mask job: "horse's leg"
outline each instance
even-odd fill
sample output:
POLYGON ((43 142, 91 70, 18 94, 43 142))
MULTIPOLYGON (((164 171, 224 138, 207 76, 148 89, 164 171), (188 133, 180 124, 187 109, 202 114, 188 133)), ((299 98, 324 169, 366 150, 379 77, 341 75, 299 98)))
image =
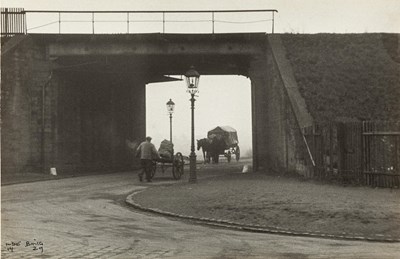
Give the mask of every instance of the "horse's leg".
POLYGON ((203 156, 204 164, 206 163, 206 156, 205 151, 202 147, 203 156))

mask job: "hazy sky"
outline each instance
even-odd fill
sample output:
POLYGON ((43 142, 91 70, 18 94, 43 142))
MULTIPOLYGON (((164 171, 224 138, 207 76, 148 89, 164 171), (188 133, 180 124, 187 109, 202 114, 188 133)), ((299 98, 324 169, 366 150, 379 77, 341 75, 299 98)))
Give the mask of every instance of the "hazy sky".
MULTIPOLYGON (((1 0, 1 7, 22 7, 28 10, 205 10, 258 9, 277 9, 275 16, 275 33, 317 33, 321 32, 336 33, 394 32, 400 32, 400 0, 262 0, 218 0, 181 1, 177 0, 138 0, 132 1, 112 0, 93 0, 89 1, 81 0, 1 0)), ((247 78, 236 76, 202 76, 200 80, 200 92, 196 102, 195 118, 196 130, 196 138, 205 137, 208 130, 218 126, 229 125, 237 129, 240 144, 243 154, 251 148, 251 121, 250 82, 247 78)), ((173 138, 176 147, 174 151, 180 151, 188 155, 190 151, 190 97, 183 82, 160 83, 148 85, 146 97, 147 103, 147 134, 153 136, 153 142, 158 146, 161 140, 169 138, 169 119, 166 109, 166 102, 171 98, 176 103, 176 107, 173 119, 173 138)), ((230 23, 216 23, 216 32, 245 31, 249 32, 254 31, 271 32, 271 21, 256 22, 254 21, 270 20, 270 16, 255 14, 245 16, 237 15, 216 15, 216 20, 227 21, 244 21, 249 22, 244 24, 230 23)), ((103 24, 95 29, 100 32, 125 32, 124 23, 114 23, 110 25, 103 24)), ((160 31, 160 24, 148 23, 141 23, 143 31, 136 26, 132 32, 151 32, 155 30, 160 31)), ((188 28, 193 33, 210 32, 210 25, 202 21, 188 28)), ((166 32, 186 32, 183 23, 167 23, 166 32)), ((167 19, 174 20, 192 18, 198 20, 210 19, 207 15, 202 14, 189 17, 167 15, 167 19)), ((57 23, 33 30, 29 32, 57 32, 58 27, 57 23)), ((28 17, 28 29, 47 23, 36 17, 28 17)), ((74 31, 78 28, 87 33, 91 33, 90 22, 85 25, 75 25, 74 31)), ((87 17, 65 16, 64 20, 72 19, 87 20, 87 17)), ((63 33, 75 32, 69 28, 62 27, 63 33)), ((117 17, 98 17, 96 19, 120 19, 117 17)), ((55 19, 54 15, 47 17, 49 23, 55 19)), ((158 15, 147 19, 161 19, 158 15)), ((129 19, 139 18, 136 16, 129 19)))

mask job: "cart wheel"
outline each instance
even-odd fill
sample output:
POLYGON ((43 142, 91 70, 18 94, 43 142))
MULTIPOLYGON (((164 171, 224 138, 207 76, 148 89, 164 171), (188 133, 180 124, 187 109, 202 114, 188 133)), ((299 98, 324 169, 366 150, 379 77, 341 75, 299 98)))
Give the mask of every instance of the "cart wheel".
POLYGON ((236 161, 239 161, 240 157, 240 150, 239 146, 237 146, 235 151, 236 157, 236 161))
POLYGON ((154 159, 152 162, 153 162, 151 173, 151 180, 153 178, 156 172, 157 167, 157 163, 154 159))
POLYGON ((179 180, 183 174, 184 172, 184 162, 182 153, 178 152, 174 157, 173 164, 173 176, 175 180, 179 180))

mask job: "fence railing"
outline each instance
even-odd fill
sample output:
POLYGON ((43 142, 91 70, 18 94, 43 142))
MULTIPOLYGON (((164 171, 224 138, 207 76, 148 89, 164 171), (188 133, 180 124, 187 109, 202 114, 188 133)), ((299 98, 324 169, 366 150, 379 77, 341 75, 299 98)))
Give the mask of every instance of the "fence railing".
POLYGON ((26 34, 27 30, 26 29, 26 20, 25 13, 24 9, 20 8, 1 8, 1 35, 4 36, 12 36, 16 34, 26 34))
POLYGON ((15 20, 17 26, 3 30, 1 31, 2 35, 7 35, 19 33, 84 33, 88 34, 105 33, 137 33, 146 32, 146 29, 151 32, 172 33, 178 33, 182 32, 182 28, 186 28, 186 33, 215 33, 238 32, 234 29, 242 25, 242 32, 248 31, 253 32, 269 32, 274 33, 275 27, 275 15, 278 11, 274 9, 240 10, 199 10, 177 11, 56 11, 30 10, 2 8, 1 13, 2 19, 9 21, 13 17, 17 16, 22 18, 15 20), (259 26, 252 30, 250 24, 263 24, 259 26), (23 31, 15 28, 24 27, 23 31))
POLYGON ((340 181, 379 187, 400 188, 400 123, 394 122, 366 122, 335 123, 317 124, 303 129, 304 135, 309 146, 315 162, 313 177, 319 179, 340 181))

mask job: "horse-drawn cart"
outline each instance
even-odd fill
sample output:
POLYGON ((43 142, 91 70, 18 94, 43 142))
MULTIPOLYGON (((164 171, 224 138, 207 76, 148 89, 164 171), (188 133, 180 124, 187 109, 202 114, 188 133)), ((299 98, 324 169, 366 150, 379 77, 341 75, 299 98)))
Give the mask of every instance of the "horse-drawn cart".
POLYGON ((213 157, 214 162, 218 162, 219 155, 223 155, 227 158, 228 162, 230 162, 233 154, 238 162, 240 158, 240 149, 238 144, 238 140, 237 131, 233 128, 229 126, 218 126, 208 132, 207 136, 211 141, 211 145, 210 149, 211 153, 211 157, 213 157))
POLYGON ((176 154, 171 157, 173 158, 165 158, 163 157, 153 160, 153 169, 151 174, 151 178, 153 178, 156 173, 157 169, 157 168, 161 168, 161 172, 164 173, 168 168, 172 168, 172 175, 175 180, 179 180, 182 176, 184 172, 184 158, 182 154, 183 153, 177 152, 176 154))

